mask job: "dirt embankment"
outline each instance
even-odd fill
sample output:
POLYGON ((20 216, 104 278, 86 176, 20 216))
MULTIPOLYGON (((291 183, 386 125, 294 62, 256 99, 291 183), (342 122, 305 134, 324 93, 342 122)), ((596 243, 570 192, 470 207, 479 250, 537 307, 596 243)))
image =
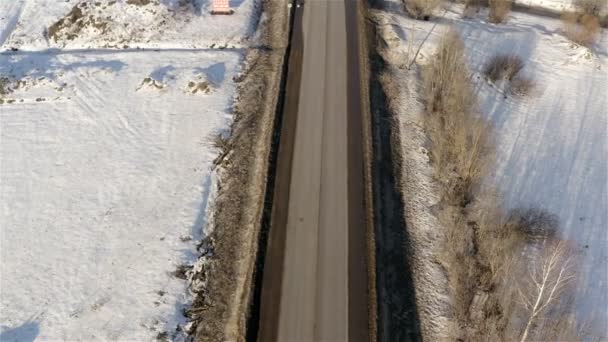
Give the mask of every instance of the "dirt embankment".
POLYGON ((259 44, 247 52, 244 63, 245 67, 240 77, 235 80, 239 85, 234 107, 235 118, 231 128, 229 138, 222 144, 223 150, 216 161, 218 169, 219 181, 212 219, 213 231, 200 246, 202 256, 195 268, 191 289, 197 295, 188 314, 193 323, 192 330, 196 341, 242 341, 246 339, 248 314, 252 300, 253 279, 266 190, 276 105, 280 91, 281 72, 287 43, 289 9, 280 1, 266 0, 262 4, 263 9, 256 36, 259 44))

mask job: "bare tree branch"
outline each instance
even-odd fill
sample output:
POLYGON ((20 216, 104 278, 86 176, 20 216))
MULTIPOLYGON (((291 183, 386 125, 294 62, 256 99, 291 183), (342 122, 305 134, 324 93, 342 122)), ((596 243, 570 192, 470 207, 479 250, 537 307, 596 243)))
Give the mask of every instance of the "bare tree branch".
POLYGON ((558 304, 560 296, 567 287, 571 285, 575 274, 572 252, 567 243, 561 240, 556 242, 549 242, 545 247, 540 262, 533 263, 531 266, 530 277, 525 284, 520 285, 518 289, 519 296, 524 308, 528 313, 525 327, 521 336, 520 342, 525 342, 529 335, 531 329, 537 321, 549 307, 558 304))

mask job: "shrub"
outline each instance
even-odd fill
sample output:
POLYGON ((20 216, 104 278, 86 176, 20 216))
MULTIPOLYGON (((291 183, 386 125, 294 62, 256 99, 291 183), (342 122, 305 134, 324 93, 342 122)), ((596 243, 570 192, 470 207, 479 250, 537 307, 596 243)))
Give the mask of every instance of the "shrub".
POLYGON ((440 4, 442 0, 404 0, 405 8, 409 15, 417 19, 421 19, 428 20, 432 15, 434 11, 440 4))
POLYGON ((150 0, 127 0, 126 3, 129 4, 138 6, 142 6, 146 5, 150 3, 150 0))
POLYGON ((431 158, 435 165, 439 182, 443 185, 445 198, 451 204, 465 207, 471 200, 474 190, 482 176, 487 165, 487 157, 491 151, 490 145, 491 128, 487 123, 476 115, 476 102, 464 56, 464 47, 457 33, 450 30, 442 41, 437 56, 425 74, 425 83, 426 103, 428 115, 425 121, 428 127, 432 145, 431 158))
POLYGON ((427 110, 431 113, 438 113, 446 110, 455 111, 461 110, 469 105, 473 95, 468 90, 467 84, 468 80, 468 71, 466 67, 464 55, 464 46, 457 32, 453 31, 449 31, 442 39, 438 52, 425 77, 425 90, 427 110))
MULTIPOLYGON (((518 298, 521 308, 520 316, 524 317, 520 342, 525 342, 534 334, 534 340, 545 340, 550 331, 546 331, 540 322, 549 318, 555 317, 555 312, 567 299, 566 292, 575 286, 576 272, 575 252, 568 242, 561 240, 550 240, 543 244, 539 254, 530 261, 527 274, 523 277, 517 277, 518 298)), ((570 309, 559 314, 567 314, 570 309)))
POLYGON ((463 0, 464 6, 463 14, 462 15, 466 18, 473 17, 475 13, 479 12, 480 8, 484 8, 489 6, 488 1, 489 0, 463 0))
POLYGON ((218 165, 222 163, 231 150, 231 144, 230 137, 222 133, 218 133, 210 137, 210 144, 219 151, 219 154, 214 161, 213 160, 214 165, 218 165))
POLYGON ((515 95, 525 96, 530 94, 535 87, 535 82, 530 78, 520 76, 513 79, 510 84, 510 92, 515 95))
MULTIPOLYGON (((529 260, 535 260, 524 255, 528 249, 537 249, 550 257, 540 260, 557 260, 567 255, 561 245, 544 245, 545 241, 555 239, 558 224, 556 216, 535 208, 516 209, 506 214, 501 204, 499 195, 480 185, 492 160, 493 145, 491 126, 476 114, 476 97, 466 65, 463 43, 456 32, 451 31, 444 35, 436 55, 423 71, 425 104, 424 126, 429 138, 431 160, 441 191, 440 209, 437 217, 446 228, 443 248, 438 256, 438 260, 446 271, 449 288, 451 314, 454 321, 450 331, 450 340, 471 341, 512 341, 522 336, 524 341, 542 330, 536 327, 544 317, 544 306, 561 300, 552 297, 553 292, 538 291, 538 284, 556 289, 564 283, 560 277, 561 270, 568 270, 569 265, 550 261, 552 268, 532 274, 532 283, 537 286, 522 293, 519 280, 527 276, 529 260), (529 305, 523 310, 517 306, 517 297, 528 303, 535 299, 544 305, 529 305)), ((518 75, 524 64, 519 57, 511 55, 499 55, 493 57, 486 67, 488 78, 509 80, 512 89, 529 89, 533 84, 531 80, 518 75)), ((543 334, 541 340, 549 340, 543 334)))
POLYGON ((0 95, 6 95, 10 93, 11 91, 10 86, 9 88, 10 82, 10 81, 8 77, 6 77, 0 76, 0 95))
POLYGON ((589 46, 594 43, 601 29, 599 19, 595 16, 591 14, 587 14, 565 13, 562 17, 564 28, 564 32, 567 38, 576 43, 585 46, 589 46))
POLYGON ((511 0, 489 0, 489 5, 490 9, 489 14, 489 18, 490 22, 495 23, 500 23, 504 22, 510 12, 511 6, 511 0))
POLYGON ((530 242, 548 239, 555 237, 559 227, 559 222, 557 216, 539 208, 532 207, 530 208, 519 208, 511 210, 505 224, 506 229, 523 237, 530 242))
POLYGON ((606 6, 606 0, 575 0, 574 5, 580 13, 592 15, 598 17, 602 11, 606 6))
POLYGON ((510 81, 515 77, 524 66, 524 64, 522 60, 519 56, 511 54, 510 55, 504 54, 495 54, 484 67, 484 74, 490 81, 495 82, 503 77, 510 81))
POLYGON ((525 64, 519 56, 512 54, 496 54, 485 64, 483 72, 487 79, 493 82, 496 82, 504 79, 509 83, 504 85, 511 94, 523 96, 527 95, 531 92, 535 85, 534 81, 530 78, 519 75, 525 64))
POLYGON ((211 140, 211 144, 212 146, 220 151, 224 151, 230 148, 230 141, 229 137, 222 133, 217 133, 212 136, 210 140, 211 140))
POLYGON ((61 31, 69 27, 73 24, 82 19, 84 16, 82 9, 76 5, 72 9, 66 16, 53 24, 48 28, 47 33, 47 38, 57 41, 60 35, 61 31))

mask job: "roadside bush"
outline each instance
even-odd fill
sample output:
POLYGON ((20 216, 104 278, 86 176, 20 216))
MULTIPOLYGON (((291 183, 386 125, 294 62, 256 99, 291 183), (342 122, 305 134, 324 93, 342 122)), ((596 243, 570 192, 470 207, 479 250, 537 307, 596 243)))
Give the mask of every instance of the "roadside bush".
POLYGON ((472 200, 473 192, 483 175, 487 164, 487 158, 491 153, 490 143, 491 127, 482 119, 476 115, 476 101, 464 55, 464 45, 455 31, 449 31, 442 40, 439 50, 434 61, 425 73, 425 83, 426 103, 428 115, 427 120, 432 147, 431 160, 436 164, 438 180, 443 186, 445 199, 451 204, 464 207, 472 200))
POLYGON ((150 3, 150 0, 127 0, 126 3, 129 4, 139 6, 144 6, 150 3))
POLYGON ((11 89, 9 87, 10 81, 8 77, 0 76, 0 95, 6 95, 10 93, 11 91, 11 89))
POLYGON ((580 13, 592 15, 598 17, 603 10, 607 6, 607 2, 604 0, 575 0, 574 5, 580 13))
POLYGON ((220 133, 215 133, 217 134, 212 135, 210 139, 210 142, 212 146, 221 152, 228 150, 230 147, 230 141, 229 137, 226 136, 226 134, 220 133))
POLYGON ((430 113, 441 113, 447 111, 453 112, 460 111, 471 106, 474 100, 472 91, 468 85, 469 76, 464 55, 464 46, 457 32, 452 30, 446 33, 442 39, 437 53, 433 61, 425 74, 425 91, 427 111, 430 113))
POLYGON ((428 20, 433 14, 434 10, 438 8, 442 0, 404 0, 405 8, 408 14, 414 18, 428 20))
POLYGON ((511 6, 511 0, 489 0, 489 8, 490 6, 489 14, 489 18, 490 22, 495 23, 501 23, 505 21, 507 17, 510 12, 511 6))
POLYGON ((476 340, 481 329, 461 329, 472 324, 471 309, 474 302, 479 303, 478 296, 480 284, 487 284, 488 267, 478 258, 479 240, 476 232, 478 224, 471 220, 466 213, 475 199, 480 182, 486 172, 492 153, 491 128, 483 119, 476 115, 476 100, 464 54, 464 46, 458 34, 454 31, 449 31, 443 37, 436 55, 431 63, 423 72, 426 108, 425 125, 431 143, 430 156, 435 172, 435 176, 441 187, 442 208, 439 214, 439 218, 446 228, 443 252, 439 256, 439 260, 446 270, 450 289, 451 313, 455 319, 455 330, 451 333, 455 339, 476 340))
POLYGON ((535 85, 533 79, 520 75, 520 71, 524 68, 524 63, 519 56, 512 54, 496 54, 485 64, 483 72, 487 79, 495 83, 504 80, 509 83, 504 86, 511 94, 523 96, 528 95, 533 89, 535 85))
POLYGON ((530 208, 518 208, 511 210, 505 224, 505 229, 523 237, 527 240, 531 242, 554 238, 556 235, 559 225, 558 217, 557 216, 539 208, 532 207, 530 208))
POLYGON ((524 63, 520 57, 516 55, 512 54, 496 54, 487 62, 484 68, 484 74, 490 81, 495 82, 500 79, 504 78, 508 80, 512 80, 519 72, 524 67, 524 63))
POLYGON ((479 13, 480 9, 483 8, 488 8, 489 6, 489 0, 465 0, 461 1, 464 3, 463 17, 467 18, 472 17, 475 13, 479 13))
POLYGON ((600 23, 598 18, 591 14, 587 14, 565 13, 562 17, 564 32, 568 39, 578 44, 585 46, 589 46, 594 43, 601 29, 600 23))
MULTIPOLYGON (((549 289, 564 283, 558 276, 570 265, 553 262, 567 255, 567 250, 558 245, 544 243, 555 239, 558 225, 557 217, 537 208, 516 209, 506 213, 499 196, 482 183, 493 161, 494 143, 491 125, 477 114, 477 101, 466 63, 463 44, 456 31, 449 31, 443 36, 436 54, 423 71, 423 86, 425 101, 424 127, 430 142, 429 154, 441 195, 438 217, 445 229, 442 249, 436 259, 446 271, 449 288, 450 307, 453 323, 449 328, 450 340, 463 341, 510 341, 531 339, 547 341, 549 335, 539 324, 555 306, 544 311, 544 306, 524 304, 524 309, 516 299, 520 298, 526 303, 534 302, 551 304, 560 302, 562 298, 553 297, 550 293, 561 296, 560 292, 538 291, 539 287, 525 288, 520 280, 532 276, 532 284, 546 284, 549 289), (546 272, 529 274, 530 266, 545 264, 548 260, 552 267, 546 272), (528 249, 539 252, 540 262, 529 256, 528 249)), ((533 80, 518 75, 525 64, 517 55, 497 55, 490 60, 483 71, 490 80, 507 80, 512 92, 526 92, 533 87, 533 80)))
POLYGON ((487 7, 488 5, 488 0, 464 0, 463 2, 465 6, 465 8, 474 7, 487 7))
POLYGON ((530 94, 534 89, 536 85, 533 79, 521 76, 517 76, 510 83, 509 91, 514 95, 525 96, 530 94))

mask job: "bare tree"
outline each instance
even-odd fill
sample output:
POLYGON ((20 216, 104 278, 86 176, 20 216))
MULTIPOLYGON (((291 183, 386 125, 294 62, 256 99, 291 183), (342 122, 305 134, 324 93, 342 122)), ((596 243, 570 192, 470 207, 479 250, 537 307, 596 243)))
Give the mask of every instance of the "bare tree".
POLYGON ((575 278, 573 255, 569 246, 565 241, 560 240, 556 242, 549 242, 543 249, 541 258, 536 261, 531 263, 529 269, 529 275, 518 288, 519 299, 528 315, 524 323, 525 327, 521 336, 520 342, 526 342, 532 328, 547 310, 549 308, 559 303, 561 294, 570 286, 575 278))

